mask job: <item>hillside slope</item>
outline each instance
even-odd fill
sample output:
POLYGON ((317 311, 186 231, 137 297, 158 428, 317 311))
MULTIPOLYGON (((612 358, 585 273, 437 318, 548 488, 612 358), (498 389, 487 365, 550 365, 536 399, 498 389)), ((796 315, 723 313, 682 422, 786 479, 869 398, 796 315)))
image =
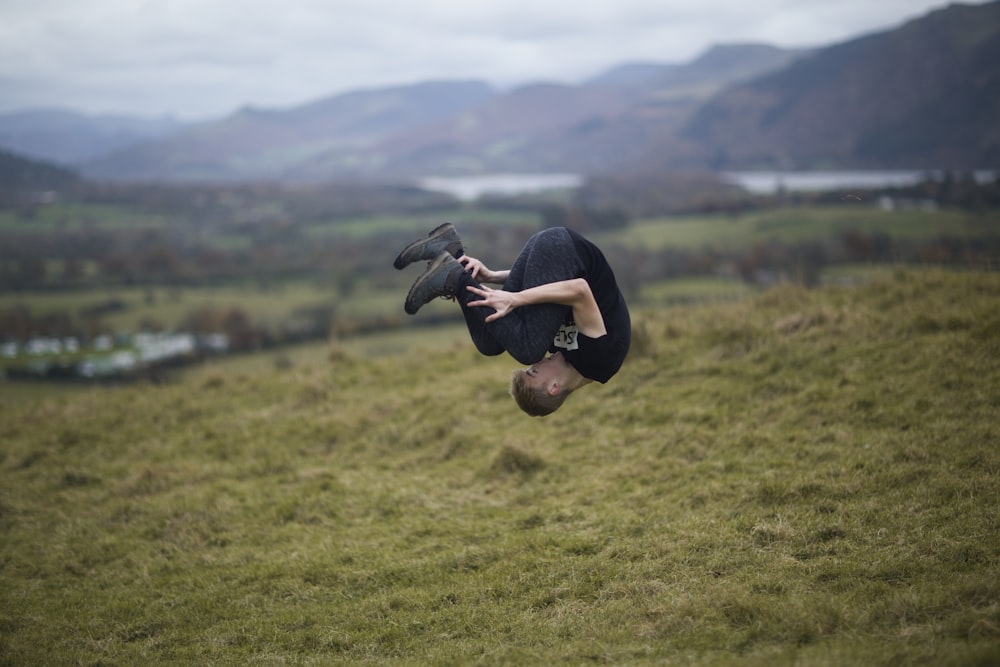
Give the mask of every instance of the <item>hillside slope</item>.
POLYGON ((902 272, 863 288, 774 288, 746 302, 635 313, 635 348, 621 373, 606 386, 584 388, 557 414, 541 420, 521 416, 505 393, 510 363, 478 356, 466 346, 367 361, 332 352, 309 367, 227 376, 211 369, 181 384, 97 390, 73 398, 4 406, 0 423, 0 655, 7 664, 137 663, 508 664, 995 664, 1000 658, 1000 381, 1000 275, 902 272))

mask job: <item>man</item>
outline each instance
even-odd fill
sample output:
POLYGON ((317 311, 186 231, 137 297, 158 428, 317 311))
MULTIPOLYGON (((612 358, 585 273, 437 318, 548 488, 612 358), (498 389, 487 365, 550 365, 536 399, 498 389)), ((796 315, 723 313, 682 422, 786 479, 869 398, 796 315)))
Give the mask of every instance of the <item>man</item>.
POLYGON ((630 314, 612 271, 599 248, 576 232, 562 227, 546 229, 531 236, 509 270, 492 271, 476 258, 466 255, 460 238, 452 223, 445 223, 403 249, 393 264, 399 270, 416 261, 429 260, 428 269, 414 282, 405 301, 405 312, 415 314, 422 305, 439 296, 455 298, 460 305, 471 337, 481 354, 492 356, 506 352, 528 368, 514 371, 510 391, 520 408, 531 416, 543 416, 557 410, 573 391, 594 381, 605 383, 619 370, 629 350, 631 335, 630 314), (500 284, 503 289, 491 289, 481 283, 500 284))

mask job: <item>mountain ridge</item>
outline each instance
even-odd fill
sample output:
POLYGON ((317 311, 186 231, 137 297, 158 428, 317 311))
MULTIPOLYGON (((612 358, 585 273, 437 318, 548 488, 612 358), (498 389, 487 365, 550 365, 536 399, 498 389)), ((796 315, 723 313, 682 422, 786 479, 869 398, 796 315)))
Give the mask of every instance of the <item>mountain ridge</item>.
POLYGON ((784 69, 732 87, 707 103, 682 130, 681 136, 697 141, 713 153, 710 160, 713 167, 816 168, 840 163, 853 167, 972 167, 1000 164, 1000 125, 995 121, 996 105, 1000 98, 1000 70, 993 64, 1000 61, 1000 2, 979 5, 955 4, 904 24, 895 30, 863 36, 833 45, 784 69))
MULTIPOLYGON (((870 33, 822 48, 792 50, 754 43, 715 45, 684 64, 623 63, 576 84, 539 82, 501 91, 480 80, 441 81, 348 91, 283 110, 246 107, 222 119, 195 124, 73 163, 88 179, 172 181, 263 181, 398 180, 434 176, 553 171, 586 174, 673 169, 722 169, 993 168, 1000 163, 1000 126, 993 117, 1000 93, 1000 1, 980 5, 952 4, 886 31, 870 33)), ((4 116, 0 115, 0 146, 4 145, 4 116)))
POLYGON ((687 64, 667 66, 649 83, 623 93, 619 87, 598 84, 530 83, 500 93, 481 82, 437 82, 434 112, 410 121, 379 125, 377 117, 387 112, 377 102, 395 94, 400 107, 429 104, 419 92, 428 84, 349 92, 288 110, 243 110, 221 121, 201 125, 164 140, 114 153, 81 166, 87 177, 144 180, 243 180, 266 179, 317 181, 348 178, 389 179, 504 171, 522 172, 558 170, 599 171, 640 150, 647 140, 647 125, 667 123, 672 129, 696 104, 737 78, 769 71, 799 57, 802 52, 761 45, 738 45, 712 48, 687 64), (334 109, 332 130, 308 133, 310 124, 299 117, 334 109), (441 96, 453 100, 450 111, 439 104, 441 96), (345 115, 354 117, 354 124, 336 125, 345 115))

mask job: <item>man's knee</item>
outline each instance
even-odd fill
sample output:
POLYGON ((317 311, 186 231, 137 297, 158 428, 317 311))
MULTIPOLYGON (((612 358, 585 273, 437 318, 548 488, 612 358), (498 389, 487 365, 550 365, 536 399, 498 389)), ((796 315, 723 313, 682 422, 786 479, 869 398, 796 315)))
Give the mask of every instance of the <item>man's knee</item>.
POLYGON ((503 354, 504 350, 503 348, 495 347, 483 347, 477 345, 477 348, 480 353, 485 356, 497 356, 503 354))
POLYGON ((544 345, 539 345, 523 346, 516 349, 508 350, 509 354, 517 361, 521 364, 528 366, 532 365, 543 359, 548 351, 548 344, 544 345))
POLYGON ((533 249, 544 247, 546 248, 556 246, 561 247, 565 245, 569 238, 566 228, 562 227, 550 227, 535 233, 529 242, 533 249))

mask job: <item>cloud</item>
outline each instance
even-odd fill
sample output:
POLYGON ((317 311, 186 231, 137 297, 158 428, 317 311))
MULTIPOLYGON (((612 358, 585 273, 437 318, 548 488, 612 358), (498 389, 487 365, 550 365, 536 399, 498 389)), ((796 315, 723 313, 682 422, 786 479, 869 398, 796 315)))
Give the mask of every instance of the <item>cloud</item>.
POLYGON ((41 105, 150 115, 172 113, 187 117, 219 116, 244 105, 290 106, 344 90, 433 79, 478 78, 506 86, 539 79, 575 81, 626 61, 683 62, 715 43, 757 41, 791 47, 825 45, 864 32, 891 27, 942 4, 942 0, 842 0, 836 3, 816 0, 719 0, 710 4, 700 0, 506 0, 502 1, 430 0, 410 4, 395 0, 169 0, 6 0, 0 4, 0 111, 41 105))

